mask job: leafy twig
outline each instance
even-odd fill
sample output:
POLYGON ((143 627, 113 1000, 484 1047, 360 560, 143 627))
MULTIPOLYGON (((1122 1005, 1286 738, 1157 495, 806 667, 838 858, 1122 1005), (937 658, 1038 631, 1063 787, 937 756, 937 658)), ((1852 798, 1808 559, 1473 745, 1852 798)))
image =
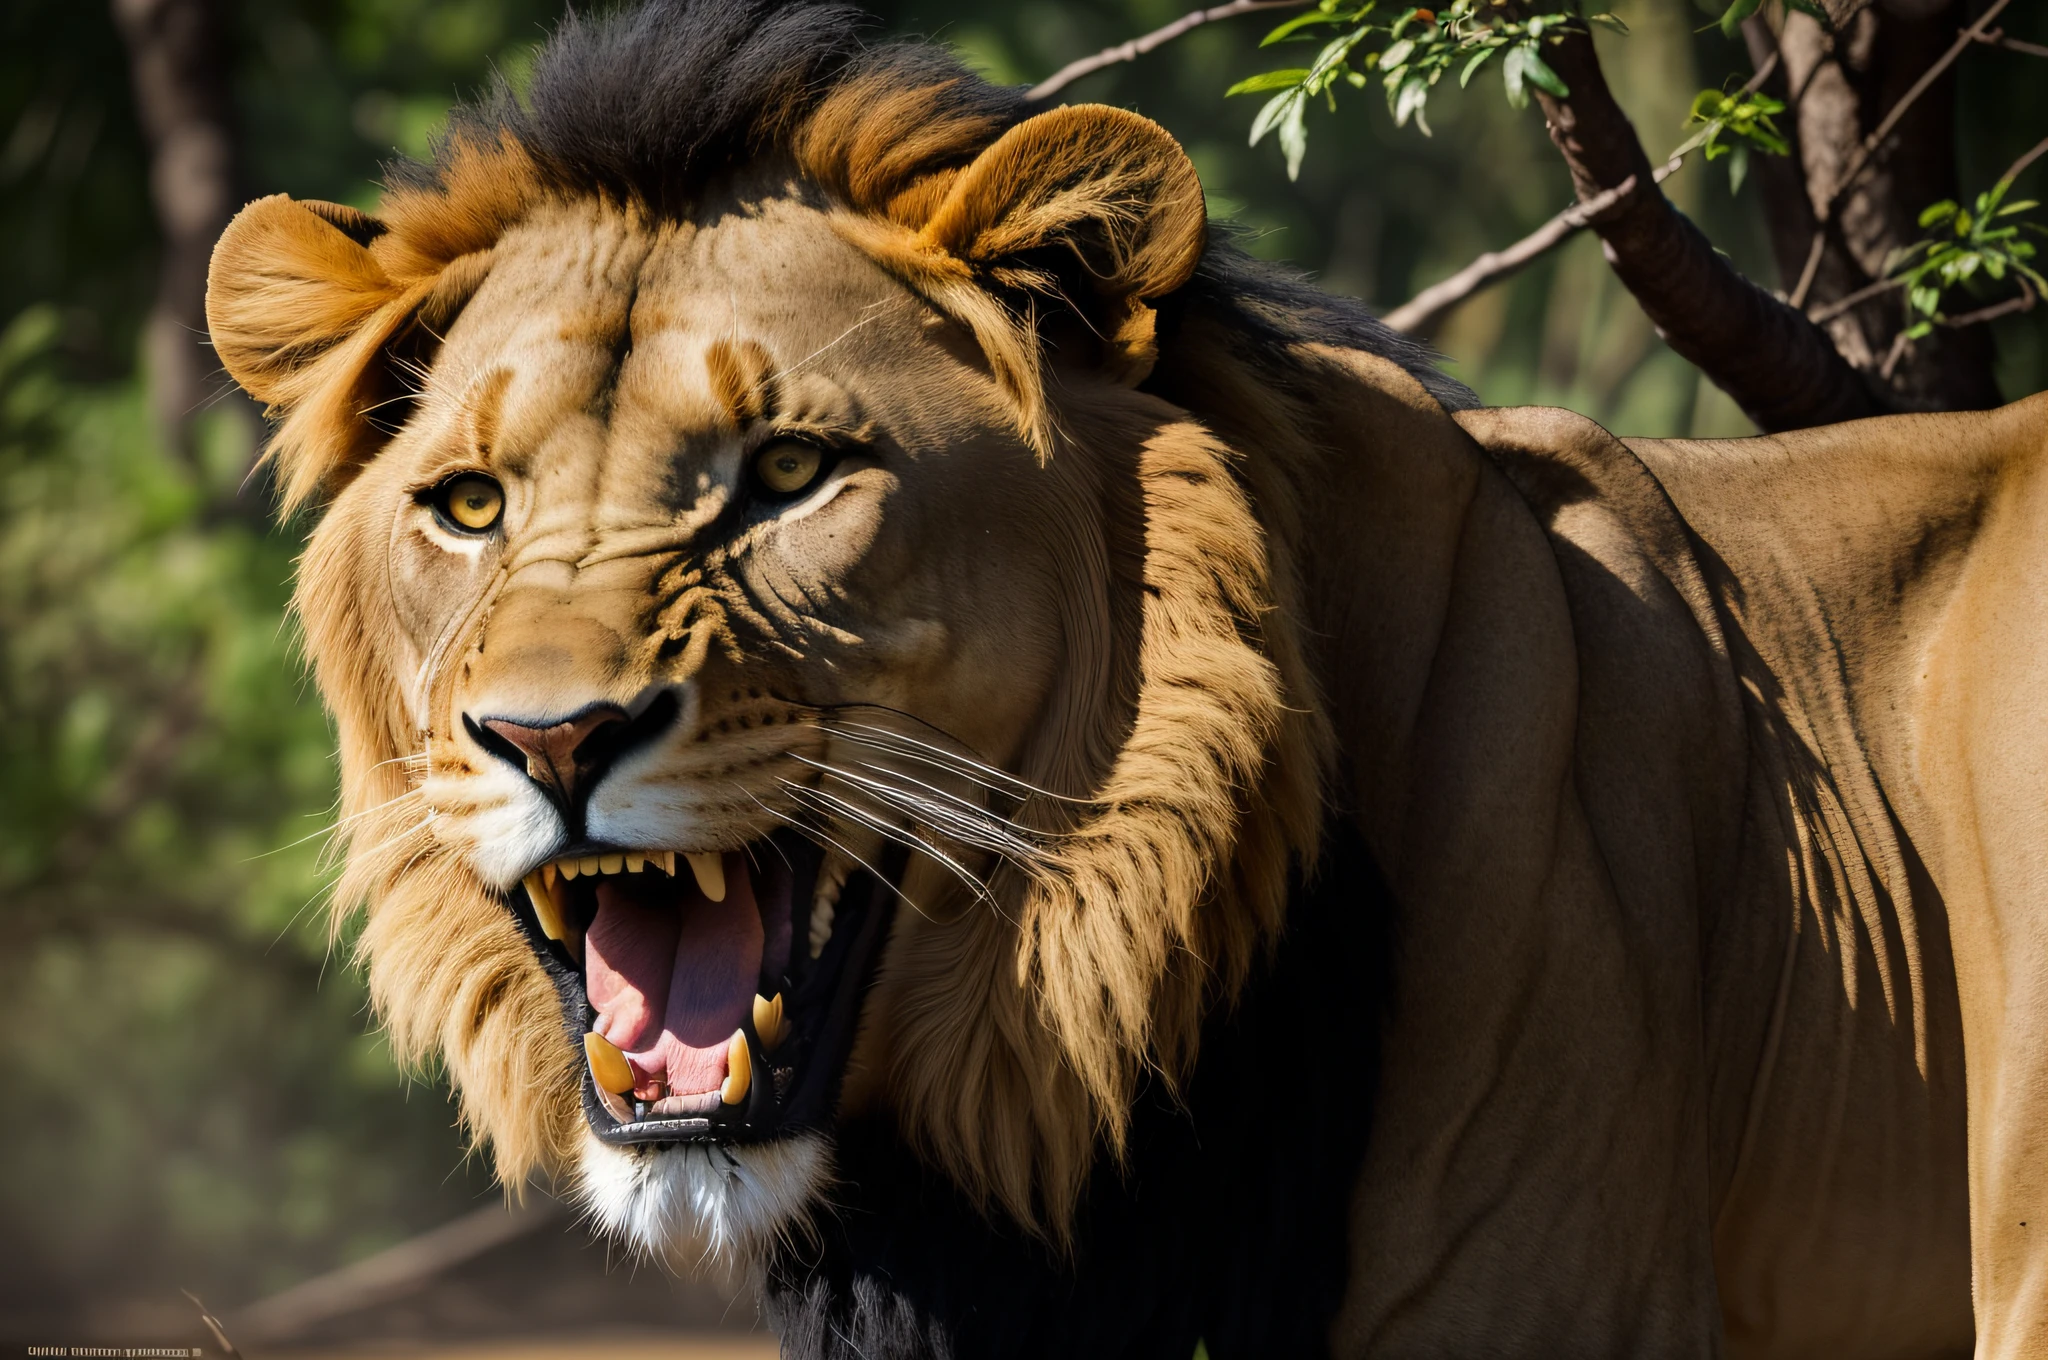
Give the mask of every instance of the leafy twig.
POLYGON ((2034 244, 2022 238, 2023 231, 2048 236, 2048 230, 2035 223, 2008 220, 2039 205, 2033 200, 2005 203, 2005 196, 2023 171, 2048 151, 2048 139, 2044 139, 2018 158, 1991 187, 1966 207, 1951 199, 1937 202, 1921 212, 1918 225, 1941 231, 1899 252, 1889 267, 1907 292, 1909 323, 1905 330, 1906 340, 1917 340, 1948 320, 1940 310, 1944 292, 1981 272, 1996 281, 2011 273, 2027 298, 2029 287, 2048 292, 2048 280, 2027 263, 2037 253, 2034 244), (1921 314, 1921 320, 1911 321, 1913 311, 1921 314))
POLYGON ((1027 91, 1024 98, 1033 102, 1047 99, 1075 81, 1113 65, 1131 61, 1177 38, 1200 25, 1259 11, 1295 8, 1308 4, 1311 0, 1234 0, 1229 3, 1195 11, 1146 34, 1069 63, 1027 91))
POLYGON ((1307 147, 1306 111, 1311 100, 1322 98, 1335 110, 1335 87, 1340 81, 1362 91, 1377 72, 1397 127, 1413 121, 1424 135, 1430 134, 1425 111, 1432 89, 1456 66, 1461 88, 1495 56, 1500 54, 1505 93, 1513 106, 1521 108, 1535 89, 1563 98, 1569 89, 1541 54, 1543 49, 1597 22, 1626 32, 1620 20, 1604 13, 1580 18, 1576 13, 1547 11, 1524 18, 1494 11, 1481 0, 1449 0, 1439 9, 1393 0, 1388 23, 1374 21, 1383 0, 1320 0, 1314 11, 1283 23, 1266 35, 1260 46, 1303 39, 1317 26, 1338 28, 1309 66, 1269 70, 1232 85, 1225 94, 1272 93, 1252 123, 1250 139, 1255 146, 1268 132, 1277 132, 1290 179, 1296 178, 1307 147), (1375 36, 1385 39, 1383 48, 1366 46, 1375 36))

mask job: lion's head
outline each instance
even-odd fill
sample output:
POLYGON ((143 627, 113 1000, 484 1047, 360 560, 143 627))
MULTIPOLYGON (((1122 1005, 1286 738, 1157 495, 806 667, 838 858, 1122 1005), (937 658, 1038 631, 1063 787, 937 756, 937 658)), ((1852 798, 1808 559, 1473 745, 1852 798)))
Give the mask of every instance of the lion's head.
POLYGON ((348 857, 339 910, 367 910, 361 941, 379 1011, 405 1054, 441 1053, 504 1177, 571 1170, 602 1220, 656 1249, 698 1228, 731 1243, 786 1225, 829 1177, 829 1129, 839 1111, 881 1114, 971 1193, 1056 1234, 1099 1145, 1114 1148, 1137 1075, 1185 1069, 1203 1011, 1228 998, 1282 918, 1289 866, 1314 854, 1327 738, 1286 617, 1291 571, 1267 543, 1281 509, 1213 430, 1147 382, 1183 327, 1208 238, 1200 183, 1173 139, 1139 116, 1096 106, 1037 113, 926 47, 862 48, 844 11, 763 3, 660 3, 604 26, 571 22, 539 60, 530 94, 458 114, 432 165, 403 169, 376 214, 276 197, 246 208, 217 247, 208 302, 214 341, 230 372, 279 419, 270 453, 289 503, 323 502, 297 597, 317 675, 340 728, 348 857))

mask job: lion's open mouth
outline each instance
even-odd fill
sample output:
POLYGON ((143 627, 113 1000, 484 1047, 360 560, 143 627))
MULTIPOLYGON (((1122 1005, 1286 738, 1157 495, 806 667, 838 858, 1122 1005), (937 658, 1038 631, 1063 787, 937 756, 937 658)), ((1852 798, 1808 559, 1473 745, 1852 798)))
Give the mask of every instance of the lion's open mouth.
POLYGON ((613 1143, 761 1139, 824 1123, 830 1115, 892 896, 867 869, 794 833, 781 833, 741 850, 712 855, 583 846, 526 876, 523 921, 562 997, 566 1018, 583 1051, 582 1086, 585 1115, 600 1138, 613 1143))

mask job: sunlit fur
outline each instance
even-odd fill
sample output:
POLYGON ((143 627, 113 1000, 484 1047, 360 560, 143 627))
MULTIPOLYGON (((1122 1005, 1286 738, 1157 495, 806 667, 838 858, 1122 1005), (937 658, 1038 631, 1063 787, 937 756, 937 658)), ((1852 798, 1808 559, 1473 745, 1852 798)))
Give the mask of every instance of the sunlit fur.
MULTIPOLYGON (((1143 527, 1141 683, 1135 695, 1102 694, 1081 675, 1028 744, 1020 778, 1049 789, 1086 777, 1085 800, 1039 816, 1044 839, 1033 863, 998 867, 980 907, 958 882, 928 890, 891 940, 855 1058, 848 1099, 888 1108, 914 1143, 970 1192, 1057 1237, 1099 1148, 1118 1149, 1134 1085, 1148 1066, 1173 1081, 1190 1069, 1202 1015, 1229 1000, 1282 923, 1290 870, 1312 862, 1332 739, 1292 621, 1298 592, 1294 511, 1315 458, 1291 375, 1342 369, 1344 347, 1371 345, 1420 370, 1422 355, 1356 318, 1303 315, 1296 287, 1213 245, 1203 261, 1200 187, 1149 123, 1109 110, 1018 126, 993 160, 983 156, 1025 113, 1012 97, 954 98, 975 79, 922 51, 880 48, 847 61, 812 101, 762 125, 749 154, 782 159, 830 202, 840 234, 971 330, 1013 404, 1018 430, 1051 466, 1086 466, 1091 449, 1137 445, 1143 527), (1105 366, 1134 382, 1156 368, 1215 405, 1181 412, 1137 391, 1080 398, 1046 381, 1037 308, 1058 306, 1058 281, 1009 253, 1084 228, 1097 274, 1156 272, 1193 298, 1171 339, 1135 294, 1094 318, 1105 366)), ((315 534, 299 575, 298 612, 340 735, 347 867, 335 895, 337 923, 358 910, 375 1006, 403 1058, 444 1060, 469 1126, 488 1141, 509 1184, 541 1171, 577 1174, 601 1221, 651 1242, 690 1203, 716 1237, 744 1249, 769 1215, 783 1224, 824 1180, 824 1156, 742 1150, 802 1166, 756 1177, 753 1201, 721 1210, 688 1170, 592 1151, 577 1101, 577 1061, 554 994, 500 898, 434 823, 420 732, 448 727, 444 688, 382 669, 376 562, 333 512, 315 534)), ((511 225, 585 198, 636 219, 660 215, 659 195, 576 182, 487 120, 458 118, 434 165, 390 189, 375 217, 319 206, 359 249, 338 250, 283 199, 255 204, 222 241, 208 302, 215 343, 230 371, 279 418, 269 453, 289 507, 337 493, 387 438, 365 412, 393 393, 393 349, 432 359, 432 340, 490 271, 492 249, 511 225)), ((1106 589, 1064 602, 1078 634, 1114 632, 1106 589)))

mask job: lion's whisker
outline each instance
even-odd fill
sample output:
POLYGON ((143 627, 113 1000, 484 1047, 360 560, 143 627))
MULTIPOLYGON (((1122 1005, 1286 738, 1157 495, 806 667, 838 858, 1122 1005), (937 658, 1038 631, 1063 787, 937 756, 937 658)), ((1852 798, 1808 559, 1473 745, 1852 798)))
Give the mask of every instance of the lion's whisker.
POLYGON ((993 907, 998 905, 986 884, 953 857, 913 832, 876 817, 848 801, 822 790, 784 780, 785 788, 800 801, 813 800, 823 803, 838 815, 878 833, 932 859, 953 874, 986 905, 993 907))

